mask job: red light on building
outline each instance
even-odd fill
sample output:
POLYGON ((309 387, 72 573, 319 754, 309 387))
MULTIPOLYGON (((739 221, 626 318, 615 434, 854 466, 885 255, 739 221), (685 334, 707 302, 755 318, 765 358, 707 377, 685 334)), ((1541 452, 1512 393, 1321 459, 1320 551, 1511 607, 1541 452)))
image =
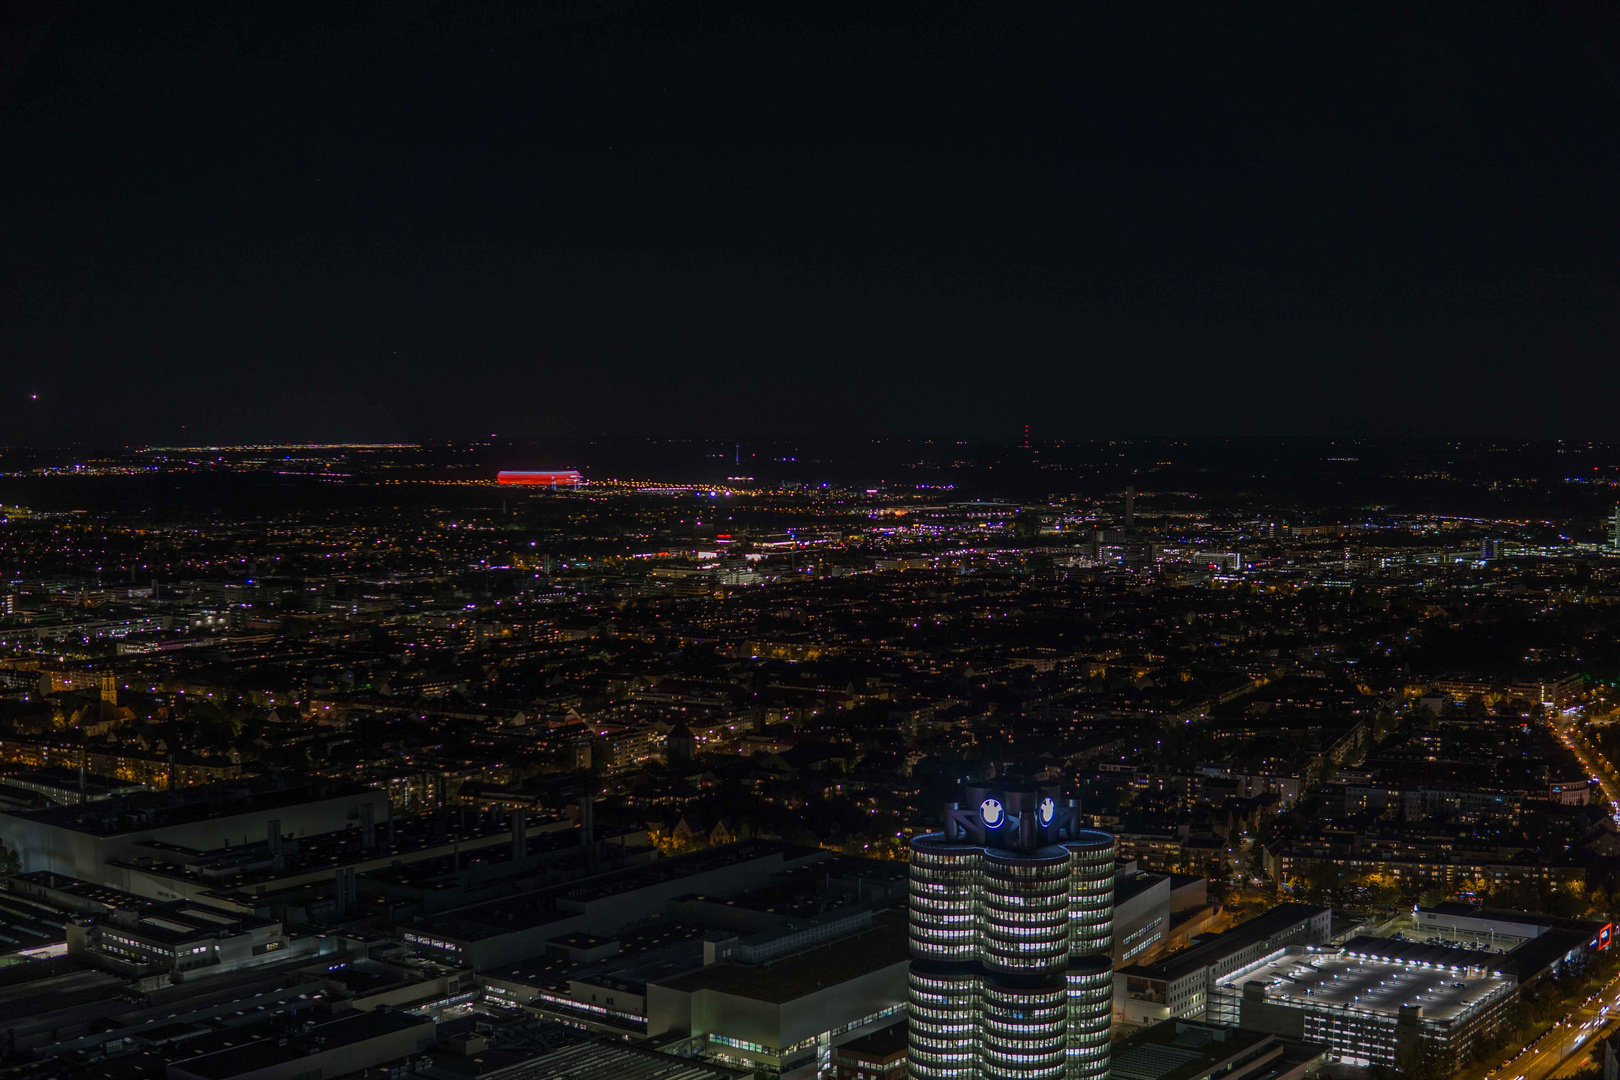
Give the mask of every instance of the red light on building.
POLYGON ((1607 949, 1611 943, 1612 937, 1613 924, 1605 924, 1600 931, 1598 937, 1598 947, 1600 950, 1607 949))
POLYGON ((497 472, 497 484, 505 486, 530 486, 554 488, 579 486, 583 482, 580 472, 575 470, 513 471, 502 471, 497 472))

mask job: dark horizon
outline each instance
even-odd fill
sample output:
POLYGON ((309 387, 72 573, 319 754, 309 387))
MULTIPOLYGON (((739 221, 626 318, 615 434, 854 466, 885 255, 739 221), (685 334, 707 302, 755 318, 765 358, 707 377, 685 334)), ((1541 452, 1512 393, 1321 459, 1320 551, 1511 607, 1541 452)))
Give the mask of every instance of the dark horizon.
POLYGON ((494 507, 528 501, 531 492, 494 487, 499 470, 570 469, 581 471, 591 491, 609 498, 626 481, 728 491, 791 489, 842 498, 925 499, 953 505, 982 499, 1039 506, 1114 504, 1133 486, 1143 513, 1294 514, 1306 509, 1342 522, 1378 519, 1388 512, 1541 522, 1572 539, 1605 535, 1620 493, 1620 447, 1607 443, 1414 437, 1367 439, 1240 437, 1015 442, 1002 440, 656 438, 588 436, 384 446, 34 447, 0 447, 0 503, 56 512, 256 515, 304 508, 383 507, 401 503, 494 507))
POLYGON ((365 4, 207 10, 14 4, 0 34, 0 223, 0 378, 8 442, 422 441, 634 433, 1015 438, 1026 423, 1042 438, 1271 435, 1600 438, 1612 429, 1620 286, 1614 274, 1616 126, 1613 101, 1620 12, 1594 7, 1445 12, 1015 10, 976 4, 788 7, 585 1, 559 7, 365 4))

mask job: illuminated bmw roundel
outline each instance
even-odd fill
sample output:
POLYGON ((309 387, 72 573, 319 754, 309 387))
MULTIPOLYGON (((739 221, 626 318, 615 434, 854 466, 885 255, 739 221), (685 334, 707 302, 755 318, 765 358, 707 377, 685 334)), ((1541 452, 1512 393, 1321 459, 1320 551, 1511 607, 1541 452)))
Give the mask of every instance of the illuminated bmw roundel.
POLYGON ((1050 797, 1046 797, 1040 802, 1038 813, 1039 821, 1042 826, 1050 826, 1055 817, 1056 805, 1054 800, 1050 797))
POLYGON ((1004 809, 1001 802, 994 798, 986 798, 981 804, 980 810, 982 819, 987 828, 996 828, 1001 826, 1005 819, 1004 809))

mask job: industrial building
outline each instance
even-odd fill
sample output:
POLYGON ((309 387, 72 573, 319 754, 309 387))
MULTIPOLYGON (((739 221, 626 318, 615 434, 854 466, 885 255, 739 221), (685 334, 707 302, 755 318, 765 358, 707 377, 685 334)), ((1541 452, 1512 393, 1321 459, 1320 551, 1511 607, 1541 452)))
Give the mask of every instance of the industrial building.
POLYGON ((132 978, 159 977, 168 982, 179 982, 192 973, 214 974, 304 956, 313 957, 319 950, 319 941, 314 935, 290 939, 279 922, 246 915, 231 915, 184 901, 153 903, 136 901, 99 915, 84 915, 67 922, 66 939, 68 955, 81 956, 106 969, 132 978))
MULTIPOLYGON (((898 1021, 906 1009, 908 954, 904 919, 872 908, 896 898, 869 862, 774 842, 748 841, 581 883, 570 891, 603 904, 592 927, 558 933, 556 920, 517 922, 515 915, 531 905, 478 909, 481 924, 514 913, 505 946, 530 955, 481 967, 476 975, 485 1009, 513 1010, 594 1033, 678 1045, 711 1061, 791 1080, 825 1075, 837 1047, 898 1021)), ((424 942, 425 928, 405 932, 422 953, 462 963, 443 937, 424 942)), ((462 913, 429 924, 443 934, 462 913)), ((541 901, 562 904, 566 897, 548 892, 541 901)), ((474 951, 489 938, 466 941, 474 951)), ((570 922, 583 912, 564 912, 570 922)))
POLYGON ((368 1012, 355 1012, 309 1025, 291 1036, 270 1031, 257 1038, 228 1040, 223 1048, 175 1062, 166 1068, 169 1080, 314 1080, 321 1077, 337 1077, 383 1065, 421 1053, 436 1040, 436 1026, 430 1018, 380 1010, 368 1012))
MULTIPOLYGON (((508 1051, 502 1060, 519 1059, 522 1065, 505 1067, 516 1071, 499 1074, 525 1080, 579 1080, 584 1077, 610 1077, 614 1080, 753 1080, 754 1074, 697 1059, 675 1056, 648 1048, 607 1041, 594 1041, 568 1045, 525 1061, 508 1051)), ((462 1040, 467 1049, 462 1056, 480 1058, 502 1055, 499 1045, 491 1049, 484 1039, 462 1040)), ((464 1075, 466 1070, 452 1068, 456 1075, 464 1075)))
POLYGON ((554 942, 579 932, 613 939, 624 928, 662 915, 668 902, 690 894, 732 895, 765 885, 778 873, 831 857, 823 850, 773 841, 749 840, 636 866, 529 890, 423 918, 403 935, 406 941, 433 955, 481 971, 546 953, 554 942))
POLYGON ((833 1053, 831 1080, 905 1080, 908 1055, 908 1025, 902 1021, 852 1040, 836 1048, 833 1053))
MULTIPOLYGON (((358 914, 360 877, 371 895, 426 911, 482 896, 489 877, 568 862, 588 862, 587 831, 562 814, 488 811, 395 819, 383 791, 337 784, 263 780, 230 782, 168 793, 121 794, 86 804, 0 813, 0 838, 17 853, 31 888, 43 887, 53 878, 156 900, 185 900, 227 911, 305 922, 341 919, 358 914)), ((623 831, 599 838, 625 853, 627 844, 645 834, 623 831)), ((642 853, 620 855, 627 862, 642 853)))
POLYGON ((1133 1034, 1116 1045, 1111 1075, 1116 1080, 1216 1080, 1302 1080, 1318 1071, 1327 1061, 1327 1048, 1319 1044, 1281 1038, 1275 1034, 1185 1020, 1164 1021, 1133 1034))
POLYGON ((649 1036, 675 1031, 706 1039, 705 1056, 731 1066, 765 1071, 788 1080, 817 1077, 830 1068, 833 1046, 894 1023, 905 1010, 909 955, 903 920, 884 915, 863 932, 762 965, 722 962, 646 986, 649 1036))
POLYGON ((1613 931, 1607 923, 1487 909, 1453 903, 1413 911, 1413 921, 1425 938, 1357 936, 1337 947, 1290 944, 1221 977, 1209 995, 1209 1020, 1324 1043, 1336 1061, 1357 1065, 1395 1065, 1404 1049, 1419 1038, 1436 1046, 1447 1058, 1462 1059, 1478 1040, 1493 1034, 1509 1007, 1526 988, 1582 964, 1594 952, 1609 947, 1613 931))
POLYGON ((24 871, 42 870, 160 898, 176 898, 170 887, 143 880, 142 864, 175 862, 174 853, 222 850, 342 831, 366 821, 381 823, 390 818, 387 797, 381 790, 330 783, 303 785, 272 779, 228 782, 166 793, 150 792, 122 795, 87 804, 0 813, 0 842, 18 854, 24 871))
POLYGON ((1208 904, 1206 879, 1189 875, 1156 873, 1140 869, 1135 860, 1120 860, 1115 874, 1113 963, 1117 966, 1148 962, 1178 940, 1184 940, 1188 932, 1206 925, 1214 911, 1208 904))
POLYGON ((1612 925, 1588 920, 1572 919, 1446 902, 1427 908, 1419 906, 1413 910, 1414 936, 1421 938, 1434 936, 1475 945, 1491 952, 1517 952, 1523 947, 1535 943, 1538 952, 1550 946, 1553 952, 1577 956, 1582 945, 1606 950, 1612 936, 1612 925))
POLYGON ((1516 993, 1516 980, 1479 963, 1480 953, 1434 948, 1424 958, 1396 959, 1357 951, 1291 946, 1218 982, 1208 1008, 1212 1021, 1263 1030, 1327 1045, 1336 1060, 1353 1066, 1396 1065, 1401 1049, 1419 1036, 1437 1042, 1453 1059, 1462 1059, 1478 1036, 1490 1034, 1516 993))
POLYGON ((1138 1027, 1170 1019, 1205 1020, 1208 1000, 1216 984, 1226 976, 1290 944, 1326 944, 1331 932, 1331 908, 1286 902, 1225 933, 1211 935, 1151 965, 1129 965, 1114 972, 1113 1014, 1117 1024, 1127 1027, 1138 1027))

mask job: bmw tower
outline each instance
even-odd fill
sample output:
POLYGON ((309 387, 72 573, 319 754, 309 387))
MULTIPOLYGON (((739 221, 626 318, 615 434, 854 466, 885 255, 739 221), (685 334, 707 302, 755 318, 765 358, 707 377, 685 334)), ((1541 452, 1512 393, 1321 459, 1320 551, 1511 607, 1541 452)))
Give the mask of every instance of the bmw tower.
POLYGON ((1077 827, 1077 805, 1052 787, 969 785, 960 801, 944 806, 944 831, 917 836, 911 843, 910 882, 909 1075, 917 1080, 1097 1080, 1108 1076, 1112 976, 1111 959, 1115 847, 1111 834, 1077 827))

